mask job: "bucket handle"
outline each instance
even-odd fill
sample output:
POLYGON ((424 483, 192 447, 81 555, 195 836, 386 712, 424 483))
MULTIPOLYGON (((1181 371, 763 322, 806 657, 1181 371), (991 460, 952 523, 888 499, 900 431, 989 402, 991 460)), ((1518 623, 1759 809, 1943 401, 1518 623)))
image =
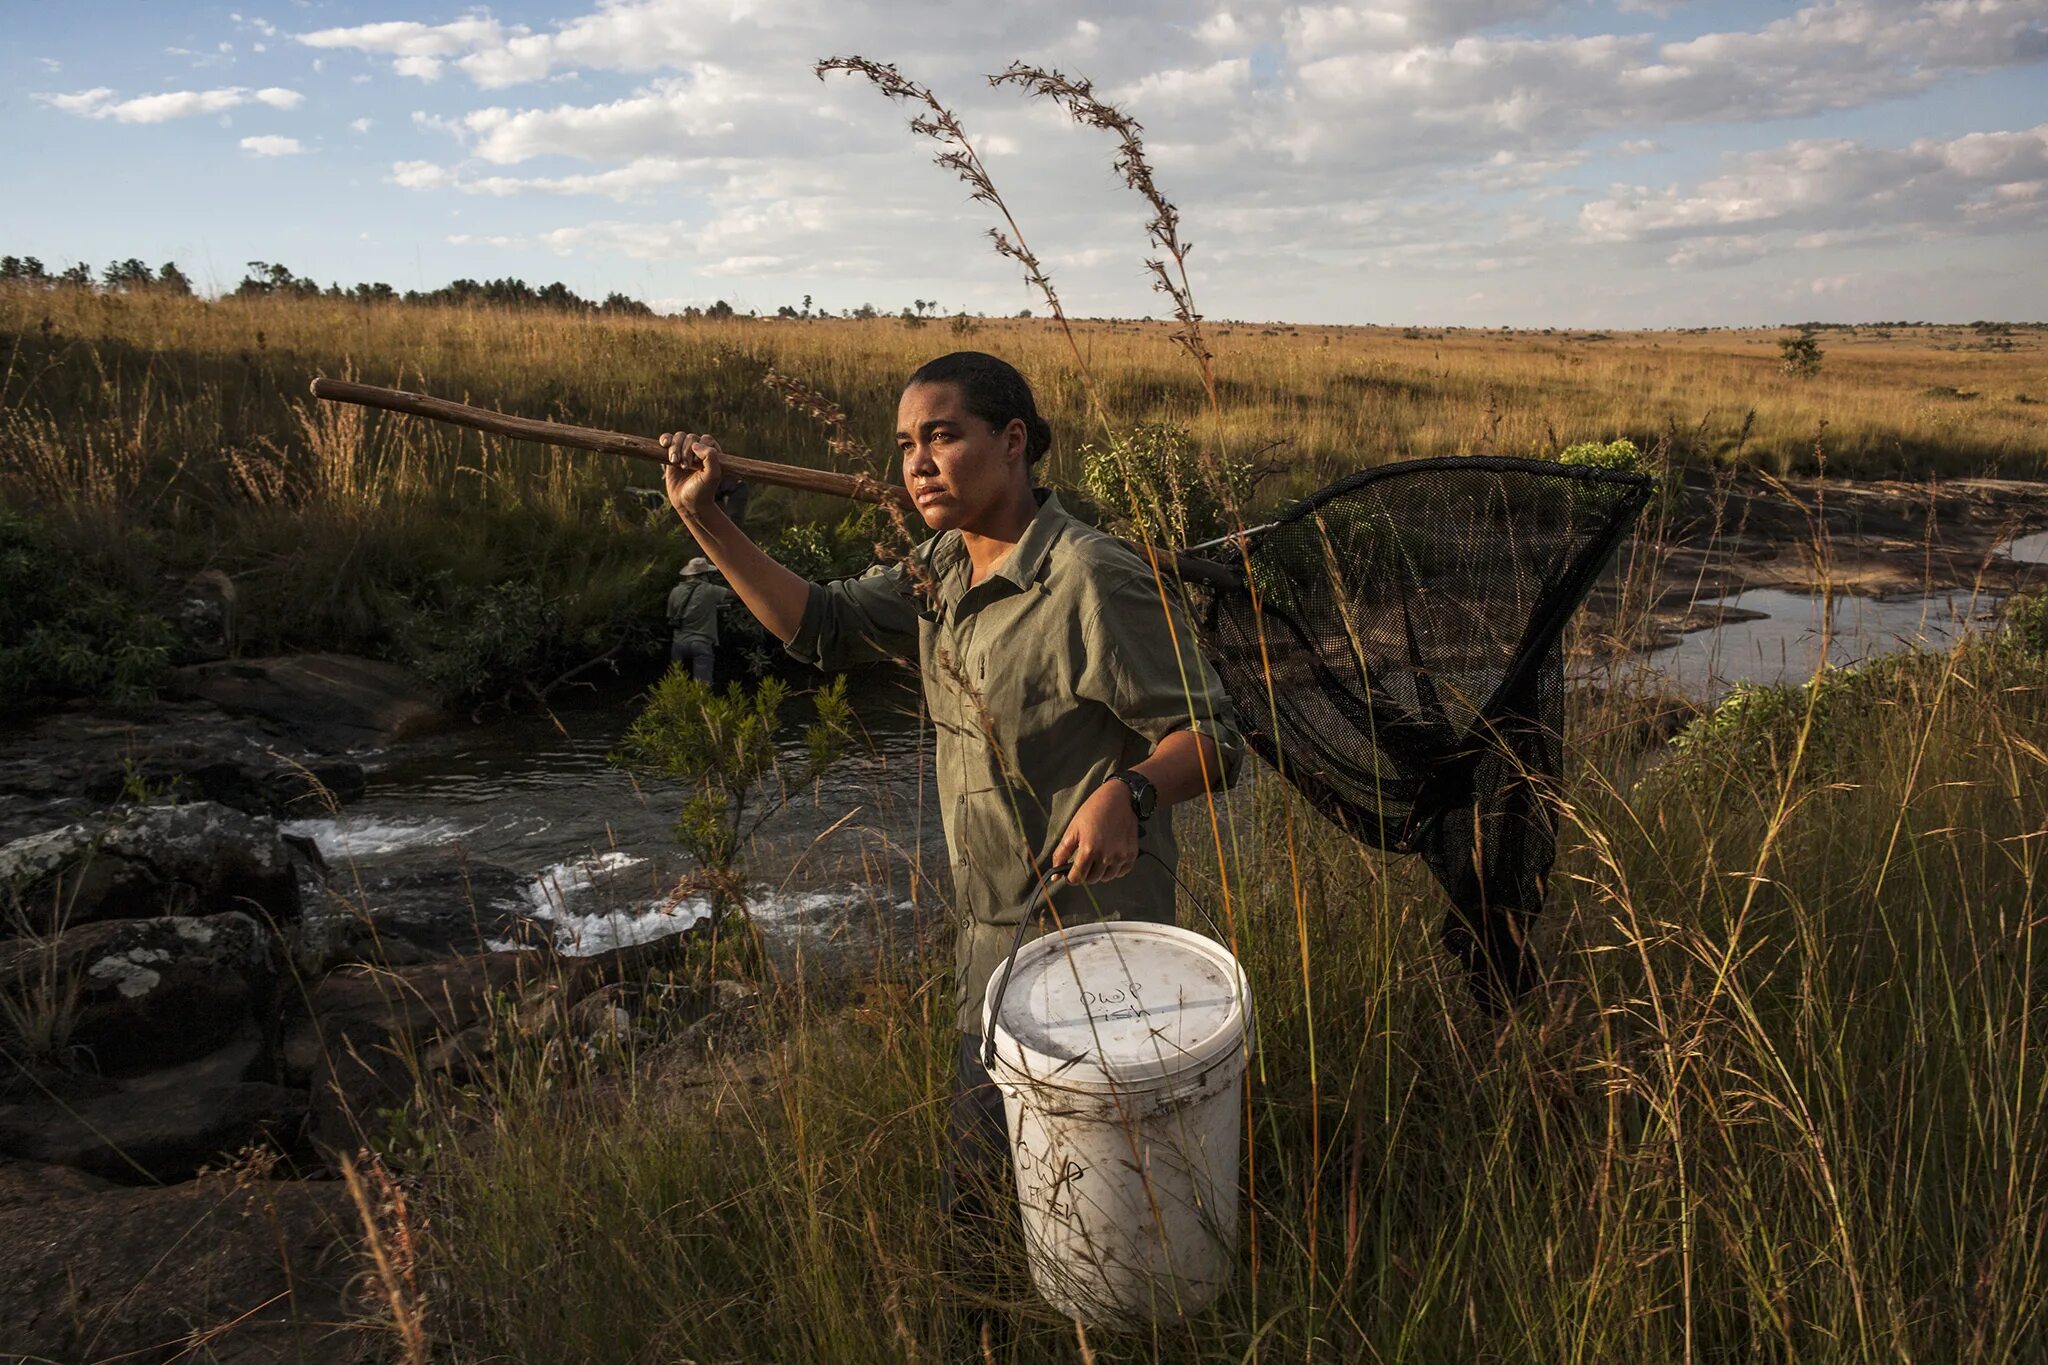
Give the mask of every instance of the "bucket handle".
MULTIPOLYGON (((1054 866, 1043 880, 1038 891, 1018 922, 1017 931, 996 986, 993 1005, 986 1010, 985 1017, 990 1025, 1000 1018, 1002 1001, 1005 997, 1017 956, 1031 923, 1049 907, 1055 883, 1066 879, 1072 863, 1054 866)), ((994 1027, 985 1027, 981 1063, 985 1071, 992 1067, 995 1053, 994 1027)), ((1224 936, 1214 917, 1199 900, 1189 895, 1189 900, 1201 913, 1219 942, 1224 942, 1224 936)), ((1186 888, 1163 859, 1149 850, 1139 850, 1139 858, 1151 858, 1166 867, 1177 888, 1185 894, 1186 888)))
MULTIPOLYGON (((985 1016, 991 1023, 1000 1018, 1002 1002, 1005 996, 1017 955, 1023 944, 1027 930, 1035 918, 1049 907, 1054 884, 1065 879, 1071 869, 1071 863, 1055 865, 1041 882, 1038 892, 1019 920, 1012 946, 1005 959, 1001 976, 998 982, 993 1007, 985 1016)), ((985 1027, 981 1064, 985 1072, 992 1067, 994 1058, 994 1027, 985 1027)))

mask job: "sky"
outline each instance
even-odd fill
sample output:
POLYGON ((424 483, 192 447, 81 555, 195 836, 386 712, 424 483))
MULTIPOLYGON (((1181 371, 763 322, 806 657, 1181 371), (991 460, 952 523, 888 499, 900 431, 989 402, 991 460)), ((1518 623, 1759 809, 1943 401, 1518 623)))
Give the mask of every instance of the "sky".
POLYGON ((231 289, 254 259, 327 281, 432 288, 458 277, 560 280, 588 297, 619 290, 667 312, 724 298, 742 310, 935 303, 942 312, 1008 313, 1045 306, 985 236, 998 221, 907 127, 909 111, 855 77, 813 74, 819 58, 852 54, 892 63, 953 110, 1072 314, 1163 317, 1171 305, 1148 285, 1145 207, 1113 170, 1113 139, 986 77, 1020 60, 1080 77, 1142 124, 1158 184, 1179 209, 1197 307, 1208 317, 1301 323, 1665 327, 1823 321, 2048 319, 2048 0, 1841 0, 1807 5, 1666 0, 1371 0, 1367 4, 1025 0, 1005 6, 911 0, 584 0, 476 6, 393 0, 251 0, 242 8, 161 0, 0 0, 8 37, 0 47, 0 252, 99 266, 116 257, 175 262, 205 290, 231 289))

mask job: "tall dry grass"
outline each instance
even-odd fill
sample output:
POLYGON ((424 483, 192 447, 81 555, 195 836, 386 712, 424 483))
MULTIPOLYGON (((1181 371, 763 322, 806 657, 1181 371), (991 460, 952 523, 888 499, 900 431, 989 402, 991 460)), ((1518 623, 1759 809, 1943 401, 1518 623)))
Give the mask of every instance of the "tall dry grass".
MULTIPOLYGON (((2010 642, 1970 645, 1895 668, 1849 711, 1672 758, 1582 715, 1552 906, 1538 932, 1551 981, 1507 1023, 1487 1021, 1433 945, 1437 898, 1412 864, 1380 862, 1313 817, 1268 775, 1233 796, 1245 831, 1231 879, 1259 1038, 1250 1087, 1250 1217, 1237 1293, 1195 1321, 1136 1338, 1088 1337, 1097 1360, 2034 1360, 2043 1351, 2048 1159, 2040 1046, 2042 967, 2035 949, 2048 825, 2048 661, 2010 642)), ((433 1111, 434 1331, 457 1359, 974 1360, 1042 1361, 1077 1358, 1074 1330, 1030 1295, 1013 1240, 993 1285, 958 1274, 937 1200, 952 1031, 930 988, 937 952, 851 1011, 772 987, 768 1049, 682 1068, 671 1058, 507 1069, 505 1083, 433 1111)), ((1221 892, 1211 866, 1190 888, 1212 906, 1221 892)))

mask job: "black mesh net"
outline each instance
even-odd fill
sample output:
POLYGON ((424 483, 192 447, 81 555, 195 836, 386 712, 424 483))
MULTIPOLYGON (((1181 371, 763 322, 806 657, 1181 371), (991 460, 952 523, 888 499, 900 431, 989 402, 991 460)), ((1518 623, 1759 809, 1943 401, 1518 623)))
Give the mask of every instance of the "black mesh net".
POLYGON ((1223 548, 1208 556, 1238 569, 1229 581, 1192 582, 1206 646, 1255 750, 1318 808, 1356 837, 1389 851, 1419 853, 1451 901, 1442 932, 1445 945, 1466 967, 1480 1002, 1496 1009, 1526 990, 1534 975, 1521 931, 1541 905, 1555 850, 1555 816, 1547 794, 1561 775, 1564 689, 1562 638, 1566 624, 1652 493, 1650 477, 1526 459, 1463 457, 1398 462, 1352 476, 1299 503, 1250 537, 1245 558, 1223 548))

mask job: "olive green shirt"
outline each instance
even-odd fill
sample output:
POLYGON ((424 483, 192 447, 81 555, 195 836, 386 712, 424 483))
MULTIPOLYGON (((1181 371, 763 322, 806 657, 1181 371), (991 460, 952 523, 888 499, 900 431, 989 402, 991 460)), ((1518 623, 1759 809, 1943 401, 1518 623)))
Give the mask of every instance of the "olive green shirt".
POLYGON ((667 617, 672 629, 674 644, 695 645, 708 649, 715 648, 719 637, 718 614, 722 605, 734 595, 730 590, 705 576, 680 584, 671 591, 667 605, 667 617))
MULTIPOLYGON (((955 997, 960 1029, 979 1036, 983 995, 1071 817, 1111 774, 1145 760, 1166 735, 1186 727, 1217 742, 1226 784, 1235 778, 1243 747, 1219 680, 1199 653, 1173 588, 1163 596, 1151 569, 1125 543, 1071 518, 1051 493, 1039 490, 1040 509, 1017 545, 978 586, 959 532, 946 532, 917 548, 909 561, 931 586, 922 599, 905 565, 880 566, 863 576, 812 587, 802 623, 787 649, 798 658, 829 670, 884 659, 917 659, 936 740, 936 774, 958 915, 955 997)), ((1061 888, 1052 901, 1061 924, 1120 918, 1173 922, 1176 851, 1170 816, 1162 809, 1147 823, 1139 845, 1162 861, 1140 858, 1132 872, 1112 882, 1061 888)))

